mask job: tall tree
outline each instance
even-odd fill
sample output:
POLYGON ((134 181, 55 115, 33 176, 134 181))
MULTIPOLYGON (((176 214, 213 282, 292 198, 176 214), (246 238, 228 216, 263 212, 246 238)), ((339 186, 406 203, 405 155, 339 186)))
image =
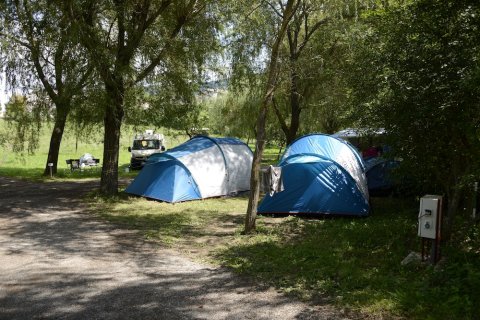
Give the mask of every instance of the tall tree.
MULTIPOLYGON (((287 89, 285 93, 288 98, 282 99, 282 93, 277 91, 275 95, 277 98, 273 100, 273 107, 281 128, 285 135, 287 144, 289 144, 296 138, 300 125, 300 115, 309 94, 318 82, 315 76, 321 69, 321 65, 309 63, 301 60, 305 52, 308 52, 311 47, 310 42, 314 35, 322 26, 327 24, 331 17, 328 16, 329 6, 328 1, 318 1, 302 0, 287 29, 286 36, 287 34, 286 48, 283 59, 284 64, 283 68, 288 79, 287 89), (288 109, 287 115, 283 114, 279 105, 283 100, 287 100, 288 109)), ((323 59, 317 55, 308 54, 308 59, 312 62, 317 62, 323 59)))
MULTIPOLYGON (((8 82, 12 88, 25 91, 33 96, 39 87, 42 87, 55 107, 54 114, 54 122, 44 174, 51 174, 47 163, 53 163, 53 173, 56 174, 60 146, 67 118, 73 106, 75 99, 80 96, 92 72, 85 57, 85 53, 79 45, 76 39, 70 22, 55 5, 48 1, 42 0, 6 0, 5 9, 0 14, 3 27, 0 31, 0 36, 3 40, 1 48, 1 56, 5 66, 8 82)), ((40 108, 44 106, 42 96, 35 100, 39 103, 32 103, 33 108, 40 108)))
POLYGON ((477 160, 480 156, 478 129, 480 125, 479 80, 480 60, 480 6, 478 1, 420 0, 402 7, 373 14, 371 22, 374 27, 357 45, 356 67, 351 81, 359 118, 367 123, 385 127, 390 139, 393 154, 403 159, 402 166, 422 192, 436 192, 447 195, 448 205, 446 225, 450 228, 459 209, 461 193, 469 183, 480 176, 480 168, 477 160))
POLYGON ((277 23, 277 31, 274 36, 269 57, 269 61, 267 69, 267 76, 264 85, 264 92, 258 114, 256 125, 256 146, 253 159, 252 166, 250 184, 251 189, 245 221, 245 233, 249 233, 255 230, 257 209, 260 196, 260 171, 261 161, 265 146, 265 140, 266 136, 265 132, 266 122, 268 110, 271 106, 273 95, 276 87, 278 62, 280 47, 285 35, 288 26, 294 14, 298 8, 299 4, 299 0, 288 0, 286 3, 281 1, 277 4, 267 3, 278 15, 279 19, 277 23))
POLYGON ((357 24, 362 12, 372 7, 383 7, 388 5, 388 1, 338 0, 302 0, 299 7, 287 29, 287 36, 280 54, 280 78, 273 102, 273 109, 288 144, 294 140, 300 132, 319 131, 333 133, 341 123, 341 116, 347 96, 347 86, 344 82, 342 59, 347 57, 349 31, 357 24), (301 116, 307 111, 307 116, 301 116))
POLYGON ((212 17, 206 14, 207 0, 192 0, 178 1, 166 0, 158 1, 122 0, 110 1, 87 0, 83 1, 69 1, 63 6, 79 30, 81 41, 95 65, 105 88, 104 123, 104 142, 103 167, 101 177, 101 192, 106 195, 115 195, 118 191, 118 164, 120 129, 125 113, 126 98, 137 85, 144 85, 149 76, 169 69, 175 60, 176 55, 188 50, 196 44, 208 38, 212 33, 212 17))

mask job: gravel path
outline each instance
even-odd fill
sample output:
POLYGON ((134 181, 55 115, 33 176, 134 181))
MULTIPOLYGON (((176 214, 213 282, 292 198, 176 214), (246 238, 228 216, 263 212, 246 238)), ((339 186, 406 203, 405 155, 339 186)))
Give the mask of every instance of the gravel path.
POLYGON ((85 208, 80 201, 81 194, 97 187, 98 182, 65 182, 35 183, 0 177, 0 319, 345 319, 344 315, 329 306, 309 306, 282 295, 269 288, 254 286, 222 269, 213 269, 191 261, 177 253, 144 241, 133 233, 96 220, 84 213, 85 208))

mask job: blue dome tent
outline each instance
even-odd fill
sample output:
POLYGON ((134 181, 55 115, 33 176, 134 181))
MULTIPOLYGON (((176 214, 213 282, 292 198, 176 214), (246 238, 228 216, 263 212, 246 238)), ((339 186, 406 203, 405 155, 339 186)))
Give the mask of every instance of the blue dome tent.
POLYGON ((400 166, 400 161, 393 159, 387 159, 380 157, 375 157, 365 161, 367 182, 368 182, 369 194, 377 196, 384 195, 388 195, 394 190, 396 186, 396 182, 393 178, 393 171, 400 166))
POLYGON ((369 214, 369 197, 363 161, 355 148, 345 141, 331 136, 320 134, 310 134, 302 137, 294 141, 286 150, 279 163, 282 171, 281 175, 284 186, 284 190, 273 195, 267 194, 258 207, 258 213, 263 214, 297 214, 301 213, 314 214, 323 214, 365 216, 369 214))
POLYGON ((155 154, 149 157, 144 167, 124 192, 167 202, 178 202, 227 195, 242 191, 250 190, 249 182, 253 155, 249 147, 240 140, 233 138, 214 138, 203 136, 197 136, 180 145, 163 153, 155 154))

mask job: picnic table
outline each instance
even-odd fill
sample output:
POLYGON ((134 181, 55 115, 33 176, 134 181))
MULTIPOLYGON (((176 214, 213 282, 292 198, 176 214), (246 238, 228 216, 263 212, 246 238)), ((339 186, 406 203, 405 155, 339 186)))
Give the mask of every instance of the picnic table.
POLYGON ((84 167, 81 166, 80 160, 79 158, 77 159, 68 159, 66 160, 66 164, 69 166, 71 171, 78 170, 89 167, 95 167, 99 165, 100 159, 96 158, 93 158, 93 161, 89 163, 86 163, 84 167))

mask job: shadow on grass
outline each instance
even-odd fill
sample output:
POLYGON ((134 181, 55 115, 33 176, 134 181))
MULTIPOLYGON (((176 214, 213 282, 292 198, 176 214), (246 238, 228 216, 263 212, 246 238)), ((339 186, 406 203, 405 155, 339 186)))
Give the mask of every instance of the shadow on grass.
POLYGON ((434 270, 430 267, 422 264, 403 266, 400 263, 409 252, 419 250, 419 240, 416 236, 417 210, 415 203, 403 203, 400 199, 376 200, 376 214, 366 219, 331 218, 318 220, 294 218, 290 218, 279 224, 266 227, 260 225, 258 233, 245 240, 239 241, 216 253, 216 257, 223 264, 241 273, 260 278, 282 290, 310 300, 322 299, 326 295, 334 298, 339 305, 350 307, 383 317, 400 316, 422 319, 476 319, 475 309, 478 304, 478 290, 473 289, 473 283, 480 284, 480 266, 469 263, 469 268, 460 267, 461 272, 446 269, 434 270), (469 280, 462 280, 462 272, 469 275, 469 280), (451 301, 446 304, 440 301, 451 301))
MULTIPOLYGON (((16 178, 26 179, 34 181, 38 181, 51 180, 50 176, 43 176, 44 168, 0 168, 0 176, 16 178)), ((99 178, 101 173, 101 168, 88 168, 82 171, 78 170, 72 171, 68 169, 59 169, 56 175, 54 175, 53 179, 75 180, 82 179, 99 178)))
POLYGON ((0 176, 22 178, 32 180, 42 180, 44 179, 43 174, 43 168, 0 168, 0 176))
MULTIPOLYGON (((24 179, 35 181, 46 181, 53 179, 49 176, 43 176, 44 168, 0 168, 0 176, 24 179)), ((100 178, 102 169, 101 167, 92 167, 90 168, 86 168, 82 170, 76 170, 72 171, 69 169, 59 168, 57 174, 54 175, 53 180, 76 180, 96 178, 100 178)), ((131 179, 136 177, 139 171, 133 171, 125 172, 125 168, 129 165, 124 165, 119 168, 118 177, 121 179, 131 179)))
POLYGON ((459 255, 449 255, 449 267, 435 269, 423 264, 401 266, 401 262, 410 251, 420 251, 420 241, 416 235, 418 207, 417 202, 395 198, 373 199, 374 212, 369 218, 337 218, 303 219, 296 217, 278 218, 259 217, 257 234, 250 236, 241 236, 238 232, 242 225, 246 204, 246 198, 226 198, 182 203, 173 205, 140 199, 135 201, 124 196, 121 201, 99 205, 101 216, 123 227, 142 231, 149 238, 159 239, 166 244, 179 241, 193 247, 200 237, 217 237, 215 241, 206 243, 210 246, 208 254, 212 255, 217 263, 275 286, 284 292, 315 301, 331 297, 340 305, 387 318, 401 316, 416 319, 475 319, 475 308, 480 302, 477 289, 480 284, 480 259, 470 257, 471 261, 466 266, 459 255))
MULTIPOLYGON (((0 243, 2 257, 0 265, 0 288, 4 294, 0 295, 0 319, 24 319, 43 318, 66 319, 185 319, 242 318, 259 319, 267 316, 280 319, 284 312, 291 312, 288 318, 293 319, 297 312, 306 319, 311 319, 311 309, 305 308, 292 312, 295 302, 283 296, 263 294, 268 289, 234 277, 220 269, 210 269, 192 263, 183 258, 158 250, 156 246, 139 240, 135 235, 125 241, 130 234, 95 221, 85 214, 83 195, 92 189, 98 187, 98 182, 89 181, 40 184, 0 177, 0 204, 0 243)), ((155 220, 150 214, 138 222, 151 224, 161 229, 166 222, 173 229, 181 229, 184 224, 192 224, 178 213, 155 220)))
POLYGON ((246 197, 234 197, 210 199, 172 204, 134 197, 123 193, 114 201, 96 198, 91 199, 91 206, 98 215, 120 227, 139 230, 149 239, 159 239, 166 244, 178 241, 189 241, 189 239, 197 239, 201 237, 210 237, 233 236, 238 226, 242 225, 246 206, 246 197))
POLYGON ((157 235, 160 237, 165 236, 176 238, 196 237, 212 235, 212 233, 206 226, 209 222, 224 223, 228 222, 235 224, 242 222, 241 217, 233 216, 218 217, 212 216, 210 211, 187 209, 180 213, 156 214, 145 214, 140 216, 134 213, 130 214, 114 215, 104 212, 99 215, 117 225, 133 229, 139 229, 145 233, 149 237, 157 235))

